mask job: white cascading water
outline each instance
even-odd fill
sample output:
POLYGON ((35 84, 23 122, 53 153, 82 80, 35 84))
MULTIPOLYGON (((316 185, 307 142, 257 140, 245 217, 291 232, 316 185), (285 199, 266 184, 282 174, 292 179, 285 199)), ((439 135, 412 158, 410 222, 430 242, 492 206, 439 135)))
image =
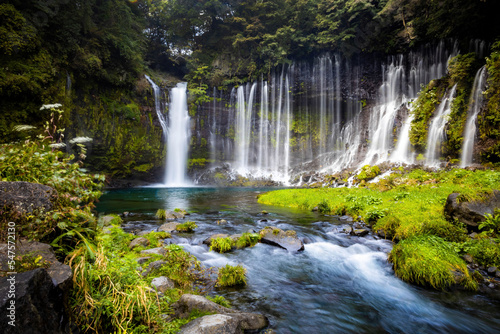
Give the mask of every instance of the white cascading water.
MULTIPOLYGON (((422 86, 445 75, 449 59, 459 53, 456 46, 447 50, 444 42, 433 48, 425 48, 408 54, 391 57, 382 67, 382 83, 376 96, 368 95, 358 85, 363 76, 360 65, 354 65, 337 55, 318 57, 312 65, 307 63, 296 63, 270 75, 268 81, 262 79, 257 83, 250 83, 233 90, 225 119, 211 116, 210 142, 211 156, 216 158, 215 165, 228 162, 242 175, 261 178, 268 178, 286 183, 302 170, 317 170, 323 172, 335 172, 347 168, 389 161, 403 163, 413 163, 415 159, 409 140, 412 116, 402 117, 402 113, 408 109, 409 102, 417 97, 422 86), (361 112, 361 100, 375 101, 374 107, 365 110, 369 116, 361 112), (224 147, 224 158, 219 152, 224 147)), ((213 112, 217 109, 214 103, 213 112)))
POLYGON ((401 134, 399 135, 395 150, 392 153, 389 160, 396 163, 407 163, 414 160, 411 151, 411 144, 409 135, 411 127, 411 124, 414 118, 414 116, 411 112, 406 119, 401 130, 401 134))
POLYGON ((168 187, 182 187, 193 185, 187 177, 187 164, 190 134, 190 119, 188 114, 187 99, 187 83, 180 83, 170 91, 169 119, 168 123, 162 112, 161 103, 161 90, 152 80, 149 76, 145 75, 154 90, 155 102, 155 110, 164 134, 167 148, 166 163, 166 169, 164 179, 164 185, 168 187))
POLYGON ((483 66, 476 74, 473 86, 472 94, 469 103, 468 116, 464 132, 461 160, 460 166, 463 168, 471 165, 473 158, 473 151, 476 134, 476 120, 484 101, 483 92, 485 88, 487 73, 485 66, 483 66))
POLYGON ((402 89, 404 87, 406 79, 405 74, 405 68, 402 62, 404 56, 400 56, 397 60, 393 60, 387 69, 384 70, 384 81, 381 87, 379 88, 380 104, 373 109, 370 118, 370 137, 371 139, 369 148, 364 160, 361 165, 372 164, 376 164, 388 160, 389 151, 393 146, 392 133, 394 121, 398 110, 405 101, 406 103, 406 98, 402 89))
POLYGON ((441 155, 441 145, 446 138, 445 127, 448 121, 448 117, 451 112, 451 108, 457 85, 454 85, 450 91, 446 93, 438 108, 433 120, 431 121, 428 132, 427 144, 427 148, 425 156, 427 166, 436 167, 439 165, 439 159, 441 155))
POLYGON ((169 187, 182 187, 192 185, 187 176, 187 167, 188 153, 190 138, 190 118, 188 113, 187 98, 187 83, 178 83, 176 87, 171 89, 170 95, 169 118, 169 123, 167 141, 167 151, 166 166, 165 185, 169 187))
POLYGON ((166 136, 168 131, 166 120, 162 112, 161 107, 161 100, 160 96, 161 92, 160 89, 152 80, 148 75, 145 75, 146 79, 148 80, 152 87, 154 92, 155 102, 155 110, 161 126, 164 134, 166 138, 166 136))

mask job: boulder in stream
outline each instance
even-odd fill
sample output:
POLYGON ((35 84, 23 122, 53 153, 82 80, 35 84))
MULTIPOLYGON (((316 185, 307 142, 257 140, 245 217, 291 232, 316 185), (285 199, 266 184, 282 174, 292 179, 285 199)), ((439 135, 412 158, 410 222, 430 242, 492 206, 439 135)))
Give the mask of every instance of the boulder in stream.
POLYGON ((304 245, 302 241, 298 238, 296 232, 292 230, 284 231, 276 227, 266 227, 260 231, 261 238, 261 242, 264 243, 283 248, 291 252, 304 251, 304 245))
POLYGON ((176 231, 176 227, 180 224, 179 223, 171 222, 170 223, 166 223, 162 225, 158 228, 158 232, 164 232, 171 233, 175 231, 176 231))

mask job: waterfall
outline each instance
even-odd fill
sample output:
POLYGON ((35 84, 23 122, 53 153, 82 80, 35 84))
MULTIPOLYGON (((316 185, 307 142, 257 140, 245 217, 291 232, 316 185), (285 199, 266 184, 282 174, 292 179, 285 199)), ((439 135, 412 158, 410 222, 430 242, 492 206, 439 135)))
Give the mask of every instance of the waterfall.
POLYGON ((155 108, 166 142, 167 149, 166 162, 166 168, 164 180, 164 184, 169 187, 179 187, 192 185, 186 176, 187 172, 187 165, 190 134, 190 119, 188 114, 187 101, 187 83, 179 83, 176 87, 171 90, 170 95, 169 116, 168 123, 161 110, 161 92, 159 87, 153 82, 149 76, 145 75, 154 90, 155 102, 155 108))
POLYGON ((472 164, 473 151, 476 133, 476 125, 475 123, 484 101, 483 92, 486 82, 487 72, 484 65, 476 74, 474 81, 472 93, 469 103, 468 118, 465 126, 461 160, 461 167, 463 168, 472 164))
POLYGON ((66 94, 69 95, 71 90, 72 84, 71 78, 68 72, 66 72, 67 76, 66 89, 66 94))
POLYGON ((430 125, 428 131, 427 148, 425 156, 426 158, 426 164, 430 166, 438 166, 441 153, 441 145, 445 138, 445 129, 451 109, 452 101, 454 97, 457 85, 455 84, 452 88, 444 97, 439 106, 435 116, 430 125))
POLYGON ((187 83, 178 83, 176 87, 172 89, 170 93, 169 118, 169 124, 167 140, 167 149, 166 168, 165 185, 171 187, 179 187, 188 186, 192 183, 187 179, 187 167, 188 153, 190 138, 190 119, 188 114, 187 99, 187 83))
POLYGON ((168 130, 165 117, 164 116, 161 109, 161 102, 160 93, 161 95, 160 89, 152 80, 148 75, 145 75, 146 79, 148 80, 152 87, 154 92, 155 104, 155 110, 164 134, 165 138, 168 131, 168 130))
POLYGON ((371 164, 376 164, 386 161, 413 163, 410 147, 409 138, 412 116, 407 117, 397 138, 397 145, 392 155, 393 141, 393 134, 396 117, 406 104, 417 97, 421 86, 428 84, 431 80, 443 77, 446 73, 448 61, 458 53, 456 42, 451 52, 447 51, 443 41, 432 51, 413 52, 406 56, 393 57, 388 67, 383 69, 383 83, 380 88, 377 105, 372 111, 369 127, 370 135, 370 145, 364 160, 360 165, 371 164))
POLYGON ((386 71, 384 68, 384 81, 379 90, 379 105, 372 110, 370 125, 370 133, 371 140, 369 149, 364 160, 361 165, 377 163, 387 160, 389 151, 392 147, 392 136, 394 119, 401 104, 405 102, 404 91, 401 90, 405 85, 405 76, 404 67, 402 63, 403 57, 401 56, 392 61, 386 71))
MULTIPOLYGON (((409 140, 409 133, 413 116, 407 115, 410 102, 417 97, 422 86, 445 75, 449 59, 458 53, 456 44, 448 49, 443 41, 434 47, 424 47, 405 55, 392 56, 380 64, 363 67, 358 60, 346 60, 338 55, 325 55, 317 58, 312 62, 296 62, 275 70, 266 77, 261 77, 259 81, 243 84, 231 91, 229 104, 224 108, 212 104, 213 113, 208 118, 211 158, 215 160, 215 165, 227 164, 240 174, 252 178, 267 178, 286 183, 303 171, 337 172, 345 168, 385 162, 413 163, 414 157, 409 140), (367 75, 380 75, 380 85, 377 90, 363 84, 363 78, 367 75), (369 107, 362 108, 366 101, 369 107)), ((226 95, 221 91, 214 90, 213 97, 226 95)))
POLYGON ((411 163, 414 159, 410 155, 411 145, 409 135, 411 124, 414 118, 414 115, 410 113, 405 121, 401 131, 397 145, 395 149, 391 154, 390 161, 394 162, 405 163, 411 163))

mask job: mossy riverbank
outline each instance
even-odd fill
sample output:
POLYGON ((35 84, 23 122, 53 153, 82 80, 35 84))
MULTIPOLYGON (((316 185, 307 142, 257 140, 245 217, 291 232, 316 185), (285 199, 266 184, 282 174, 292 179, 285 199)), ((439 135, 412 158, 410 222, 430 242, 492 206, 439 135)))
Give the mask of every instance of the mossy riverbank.
POLYGON ((491 216, 475 235, 468 235, 465 225, 457 221, 450 221, 445 218, 444 207, 447 197, 452 193, 460 193, 462 201, 480 200, 500 187, 500 172, 492 170, 475 170, 453 169, 448 171, 430 172, 417 170, 407 173, 397 170, 379 181, 359 188, 286 189, 274 191, 261 195, 258 200, 262 204, 301 208, 307 210, 316 209, 325 214, 342 215, 350 215, 371 225, 374 231, 387 238, 398 242, 389 255, 389 261, 393 263, 396 275, 406 281, 439 289, 444 289, 456 283, 467 289, 477 289, 477 283, 467 269, 465 260, 461 256, 470 255, 477 264, 486 267, 500 267, 500 247, 498 243, 498 216, 491 216), (426 265, 412 265, 412 263, 425 263, 426 265))

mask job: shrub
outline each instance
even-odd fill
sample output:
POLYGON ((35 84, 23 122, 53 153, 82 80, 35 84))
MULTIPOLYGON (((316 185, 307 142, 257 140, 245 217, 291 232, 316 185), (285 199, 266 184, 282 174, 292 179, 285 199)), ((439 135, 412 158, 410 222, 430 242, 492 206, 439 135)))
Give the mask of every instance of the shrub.
POLYGON ((372 225, 372 224, 377 222, 380 219, 386 216, 386 210, 384 209, 374 209, 372 210, 367 212, 364 216, 366 223, 372 225))
POLYGON ((246 269, 242 265, 232 266, 228 264, 226 266, 219 268, 218 275, 217 283, 216 285, 220 287, 226 287, 242 285, 246 285, 246 269))
POLYGON ((222 237, 217 237, 219 238, 215 238, 211 241, 210 250, 211 251, 213 250, 223 254, 225 252, 230 251, 233 245, 233 240, 229 237, 224 238, 222 237))

